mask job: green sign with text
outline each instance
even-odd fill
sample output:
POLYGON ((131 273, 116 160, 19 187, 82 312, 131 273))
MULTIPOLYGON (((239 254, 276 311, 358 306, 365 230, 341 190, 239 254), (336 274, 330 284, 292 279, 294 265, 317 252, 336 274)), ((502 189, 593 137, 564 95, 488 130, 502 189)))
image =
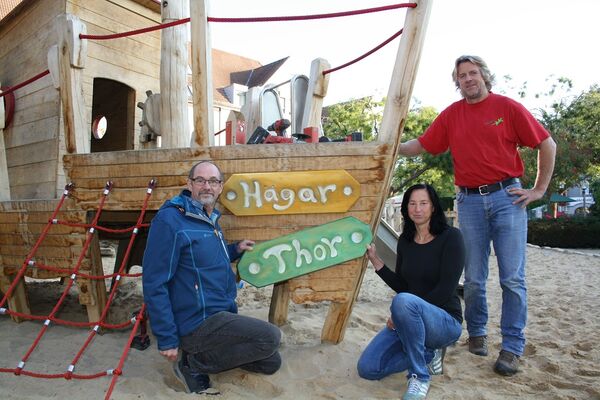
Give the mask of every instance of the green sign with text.
POLYGON ((288 235, 255 245, 254 250, 245 252, 238 264, 237 268, 241 278, 256 287, 261 287, 293 278, 348 261, 364 255, 367 247, 372 241, 372 234, 368 225, 353 217, 347 217, 322 225, 313 227, 288 235))

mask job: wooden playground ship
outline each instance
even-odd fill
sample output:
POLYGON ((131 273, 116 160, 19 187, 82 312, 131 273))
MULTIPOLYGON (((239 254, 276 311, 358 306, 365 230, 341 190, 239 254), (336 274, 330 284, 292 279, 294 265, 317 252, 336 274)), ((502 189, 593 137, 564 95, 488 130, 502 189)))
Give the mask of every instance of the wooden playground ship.
MULTIPOLYGON (((115 185, 107 197, 97 223, 112 226, 135 225, 151 179, 156 181, 147 207, 146 223, 165 200, 181 192, 191 165, 201 160, 212 160, 223 170, 226 179, 238 174, 305 172, 317 177, 323 171, 345 171, 359 184, 359 197, 347 210, 327 212, 310 211, 271 215, 236 215, 222 205, 221 225, 228 241, 250 238, 262 242, 352 216, 376 230, 389 188, 429 17, 432 0, 417 0, 407 11, 379 135, 374 142, 307 143, 213 146, 210 42, 205 0, 190 1, 194 133, 191 146, 170 134, 184 130, 186 97, 177 98, 182 80, 173 73, 159 73, 159 67, 186 75, 186 67, 175 55, 182 39, 154 32, 145 35, 100 42, 80 38, 79 33, 111 33, 103 27, 110 22, 117 33, 160 22, 160 6, 150 0, 80 1, 24 0, 9 21, 0 26, 1 85, 18 83, 47 68, 50 75, 13 92, 13 103, 6 95, 0 121, 0 195, 0 292, 11 294, 1 306, 16 312, 10 316, 19 321, 29 312, 24 275, 38 279, 68 277, 90 233, 76 226, 48 224, 68 182, 75 184, 55 218, 84 225, 93 219, 108 180, 115 185), (161 104, 162 148, 153 148, 130 133, 120 143, 131 150, 102 149, 91 153, 92 146, 101 146, 90 135, 94 107, 120 107, 128 111, 119 123, 131 130, 142 117, 131 101, 149 90, 171 100, 161 104), (67 269, 60 271, 36 268, 35 263, 67 269), (125 100, 121 103, 110 103, 111 96, 125 100), (48 228, 44 241, 38 244, 38 238, 48 228), (5 124, 9 110, 12 124, 5 124), (124 83, 114 86, 106 81, 124 83)), ((359 258, 275 284, 268 319, 277 324, 285 324, 289 301, 297 303, 331 302, 321 335, 323 342, 341 342, 366 269, 366 257, 359 258)), ((321 74, 328 64, 322 58, 313 61, 302 126, 319 126, 322 101, 327 91, 328 77, 321 74)), ((77 279, 80 303, 87 305, 89 321, 99 320, 107 300, 105 281, 82 278, 77 279)), ((97 230, 81 263, 80 272, 100 276, 103 271, 97 230)), ((161 22, 172 21, 179 16, 164 17, 161 22)))

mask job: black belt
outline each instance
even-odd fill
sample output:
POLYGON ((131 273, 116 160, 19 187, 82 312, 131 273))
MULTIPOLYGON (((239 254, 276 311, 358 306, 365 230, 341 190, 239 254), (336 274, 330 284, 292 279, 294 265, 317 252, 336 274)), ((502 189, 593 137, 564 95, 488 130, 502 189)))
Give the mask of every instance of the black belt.
POLYGON ((468 194, 473 194, 486 195, 497 191, 505 187, 519 182, 519 178, 509 178, 503 181, 491 184, 486 185, 482 185, 474 188, 460 187, 461 192, 468 194))

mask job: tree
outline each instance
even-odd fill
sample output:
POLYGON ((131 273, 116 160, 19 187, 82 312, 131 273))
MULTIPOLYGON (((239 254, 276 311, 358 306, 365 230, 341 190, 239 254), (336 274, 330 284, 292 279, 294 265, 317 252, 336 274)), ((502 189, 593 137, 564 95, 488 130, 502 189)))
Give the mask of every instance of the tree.
MULTIPOLYGON (((555 168, 548 192, 552 193, 563 187, 577 186, 582 179, 598 179, 600 171, 598 167, 600 163, 600 88, 595 84, 589 90, 573 98, 563 97, 553 102, 548 110, 540 110, 539 120, 550 133, 557 144, 557 152, 555 168)), ((537 151, 520 150, 526 166, 526 171, 523 178, 525 185, 532 186, 535 179, 537 151)))
POLYGON ((326 136, 331 139, 341 139, 354 132, 361 132, 365 141, 372 140, 374 132, 376 134, 382 118, 385 99, 376 102, 372 97, 365 97, 360 99, 354 99, 346 102, 333 105, 323 109, 323 129, 326 136))
MULTIPOLYGON (((453 169, 451 157, 449 151, 441 155, 434 156, 425 152, 415 157, 406 157, 400 156, 397 161, 392 184, 392 192, 402 192, 407 188, 415 183, 424 182, 428 183, 435 187, 438 192, 442 196, 454 196, 453 175, 453 169)), ((403 131, 402 142, 416 138, 421 135, 438 115, 437 111, 432 107, 418 107, 409 111, 403 131)))

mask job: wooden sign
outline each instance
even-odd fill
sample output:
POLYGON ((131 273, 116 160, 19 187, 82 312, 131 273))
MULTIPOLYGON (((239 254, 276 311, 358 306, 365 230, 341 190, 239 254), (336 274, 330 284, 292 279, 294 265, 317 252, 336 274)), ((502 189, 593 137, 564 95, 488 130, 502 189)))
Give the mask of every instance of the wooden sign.
POLYGON ((256 287, 261 287, 293 278, 335 265, 364 255, 368 244, 372 242, 372 234, 368 225, 353 217, 347 217, 322 225, 313 227, 272 240, 257 244, 252 251, 246 251, 239 262, 237 267, 241 278, 256 287))
POLYGON ((225 183, 220 202, 235 215, 265 215, 345 212, 356 202, 360 195, 360 184, 347 172, 343 170, 325 170, 321 171, 287 172, 243 174, 234 174, 225 183))

